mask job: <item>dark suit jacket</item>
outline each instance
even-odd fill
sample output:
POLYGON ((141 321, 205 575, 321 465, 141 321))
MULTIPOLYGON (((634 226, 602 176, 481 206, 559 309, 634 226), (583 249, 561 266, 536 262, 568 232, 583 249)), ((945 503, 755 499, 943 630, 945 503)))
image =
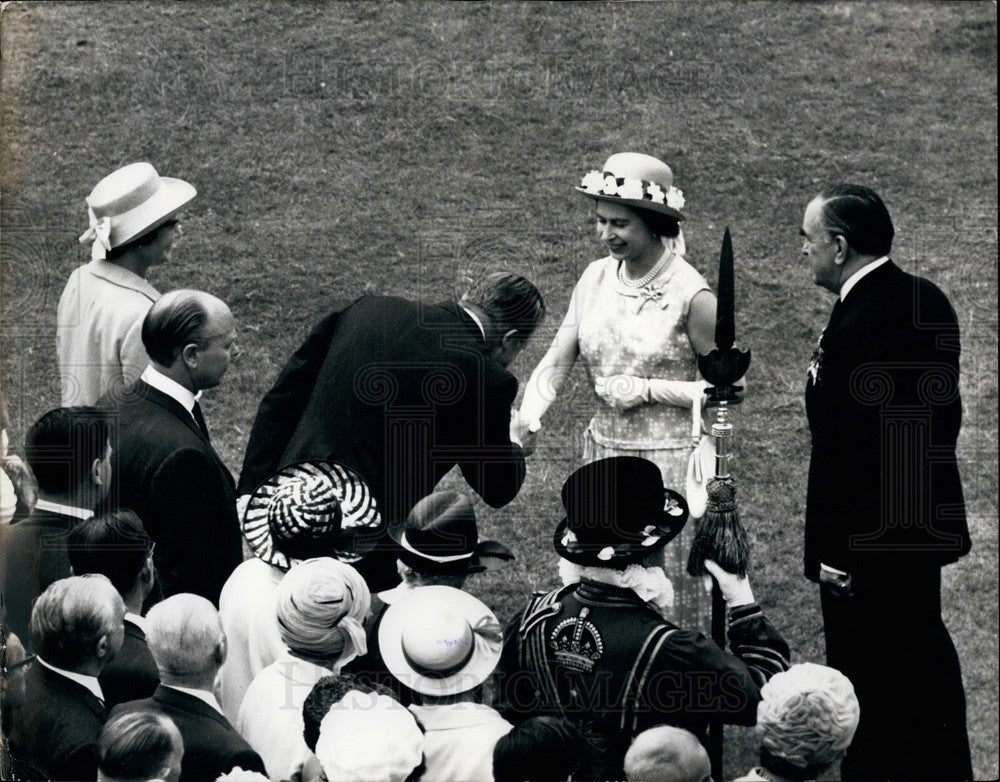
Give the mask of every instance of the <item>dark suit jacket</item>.
POLYGON ((109 504, 131 508, 139 515, 149 536, 156 542, 155 562, 165 597, 184 591, 202 595, 217 605, 222 586, 234 568, 243 560, 232 476, 190 414, 178 402, 140 380, 127 391, 115 411, 112 435, 114 469, 109 504))
POLYGON ((842 303, 838 302, 819 343, 817 377, 808 379, 806 402, 812 441, 806 516, 805 571, 808 578, 817 579, 820 562, 864 577, 892 571, 892 564, 938 566, 954 561, 969 551, 970 542, 955 450, 961 419, 959 388, 959 331, 956 316, 945 295, 929 281, 905 273, 890 261, 862 278, 842 303))
POLYGON ((183 739, 184 751, 179 782, 213 782, 219 776, 237 767, 266 774, 261 758, 234 729, 223 715, 193 695, 160 685, 150 698, 128 702, 114 708, 109 716, 140 711, 152 711, 169 717, 177 727, 183 739))
POLYGON ((509 440, 510 409, 517 391, 517 380, 488 354, 477 324, 454 303, 426 304, 394 297, 366 296, 320 322, 285 367, 275 384, 261 402, 250 438, 239 485, 239 493, 248 493, 278 469, 298 461, 330 458, 353 468, 363 476, 379 502, 386 522, 401 521, 417 501, 431 492, 445 473, 458 464, 466 481, 492 507, 502 507, 516 496, 525 475, 523 451, 509 440))
POLYGON ((114 659, 102 672, 98 678, 105 696, 105 706, 109 709, 120 703, 150 697, 159 686, 159 672, 147 645, 144 633, 138 626, 126 619, 124 623, 124 639, 122 647, 114 659))
POLYGON ((22 704, 13 704, 10 741, 12 755, 17 761, 29 763, 46 774, 49 780, 96 780, 97 772, 95 742, 107 715, 102 702, 81 685, 34 662, 26 676, 26 701, 22 704))
POLYGON ((71 575, 70 564, 67 552, 66 541, 69 531, 80 520, 74 517, 36 509, 31 517, 0 529, 2 544, 1 578, 7 622, 10 628, 20 639, 26 648, 30 648, 31 640, 28 632, 32 605, 35 599, 53 582, 71 575))

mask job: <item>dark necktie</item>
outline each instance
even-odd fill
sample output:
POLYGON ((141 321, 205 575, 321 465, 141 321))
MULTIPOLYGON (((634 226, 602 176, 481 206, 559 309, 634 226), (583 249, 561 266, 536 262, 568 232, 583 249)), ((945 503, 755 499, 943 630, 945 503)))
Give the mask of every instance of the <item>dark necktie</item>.
POLYGON ((196 401, 192 410, 192 414, 196 422, 204 434, 206 439, 210 440, 210 438, 206 422, 201 410, 199 403, 196 401))

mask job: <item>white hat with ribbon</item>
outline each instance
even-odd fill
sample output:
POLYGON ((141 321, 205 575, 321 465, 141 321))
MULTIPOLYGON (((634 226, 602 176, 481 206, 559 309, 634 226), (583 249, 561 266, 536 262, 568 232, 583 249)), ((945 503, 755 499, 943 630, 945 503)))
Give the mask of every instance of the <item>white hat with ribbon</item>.
POLYGON ((92 259, 103 259, 109 251, 141 237, 168 221, 198 193, 187 181, 160 176, 149 162, 138 162, 120 168, 100 181, 86 199, 90 226, 80 237, 81 244, 92 243, 92 259))

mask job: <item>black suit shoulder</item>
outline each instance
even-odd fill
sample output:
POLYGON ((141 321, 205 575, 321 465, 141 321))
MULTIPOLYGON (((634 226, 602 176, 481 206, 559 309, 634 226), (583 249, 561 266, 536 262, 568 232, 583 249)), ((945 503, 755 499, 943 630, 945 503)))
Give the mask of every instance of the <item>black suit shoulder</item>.
POLYGON ((955 449, 963 413, 959 389, 959 330, 955 313, 944 293, 931 281, 906 273, 889 261, 862 278, 835 309, 821 339, 817 370, 807 385, 806 401, 812 444, 806 514, 806 576, 817 578, 819 562, 855 572, 862 568, 885 571, 889 562, 945 564, 967 553, 971 546, 955 449))
POLYGON ((150 652, 143 631, 127 619, 124 625, 125 633, 122 647, 111 664, 106 667, 98 677, 104 694, 106 706, 109 710, 120 703, 151 697, 159 685, 159 674, 154 660, 150 652))
POLYGON ((74 781, 96 779, 97 772, 95 742, 106 717, 105 709, 101 701, 81 685, 47 669, 36 661, 26 675, 26 697, 24 703, 16 707, 12 715, 11 750, 13 756, 44 771, 49 779, 74 781))
POLYGON ((7 624, 26 647, 30 646, 29 626, 32 602, 53 582, 71 575, 70 564, 66 547, 66 539, 71 529, 77 522, 77 518, 53 512, 36 509, 27 519, 0 528, 0 579, 7 624))
POLYGON ((125 394, 115 412, 112 440, 113 476, 108 506, 132 508, 141 518, 148 534, 157 543, 156 563, 165 596, 188 591, 205 597, 216 604, 226 578, 242 559, 234 482, 231 474, 189 414, 179 403, 140 380, 125 394))
POLYGON ((249 771, 267 772, 260 757, 221 714, 195 696, 161 685, 150 698, 123 703, 113 709, 110 716, 138 711, 154 711, 170 718, 181 733, 185 750, 182 762, 180 782, 213 782, 219 775, 227 773, 237 766, 249 771))

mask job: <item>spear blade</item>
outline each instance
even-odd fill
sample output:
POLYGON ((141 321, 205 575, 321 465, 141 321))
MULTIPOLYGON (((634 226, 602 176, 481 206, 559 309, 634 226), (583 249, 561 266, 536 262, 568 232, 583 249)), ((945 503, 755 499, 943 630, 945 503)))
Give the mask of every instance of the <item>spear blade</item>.
POLYGON ((734 264, 732 242, 728 225, 724 234, 720 256, 718 284, 718 300, 715 339, 716 347, 721 351, 726 351, 733 347, 735 340, 734 264))

